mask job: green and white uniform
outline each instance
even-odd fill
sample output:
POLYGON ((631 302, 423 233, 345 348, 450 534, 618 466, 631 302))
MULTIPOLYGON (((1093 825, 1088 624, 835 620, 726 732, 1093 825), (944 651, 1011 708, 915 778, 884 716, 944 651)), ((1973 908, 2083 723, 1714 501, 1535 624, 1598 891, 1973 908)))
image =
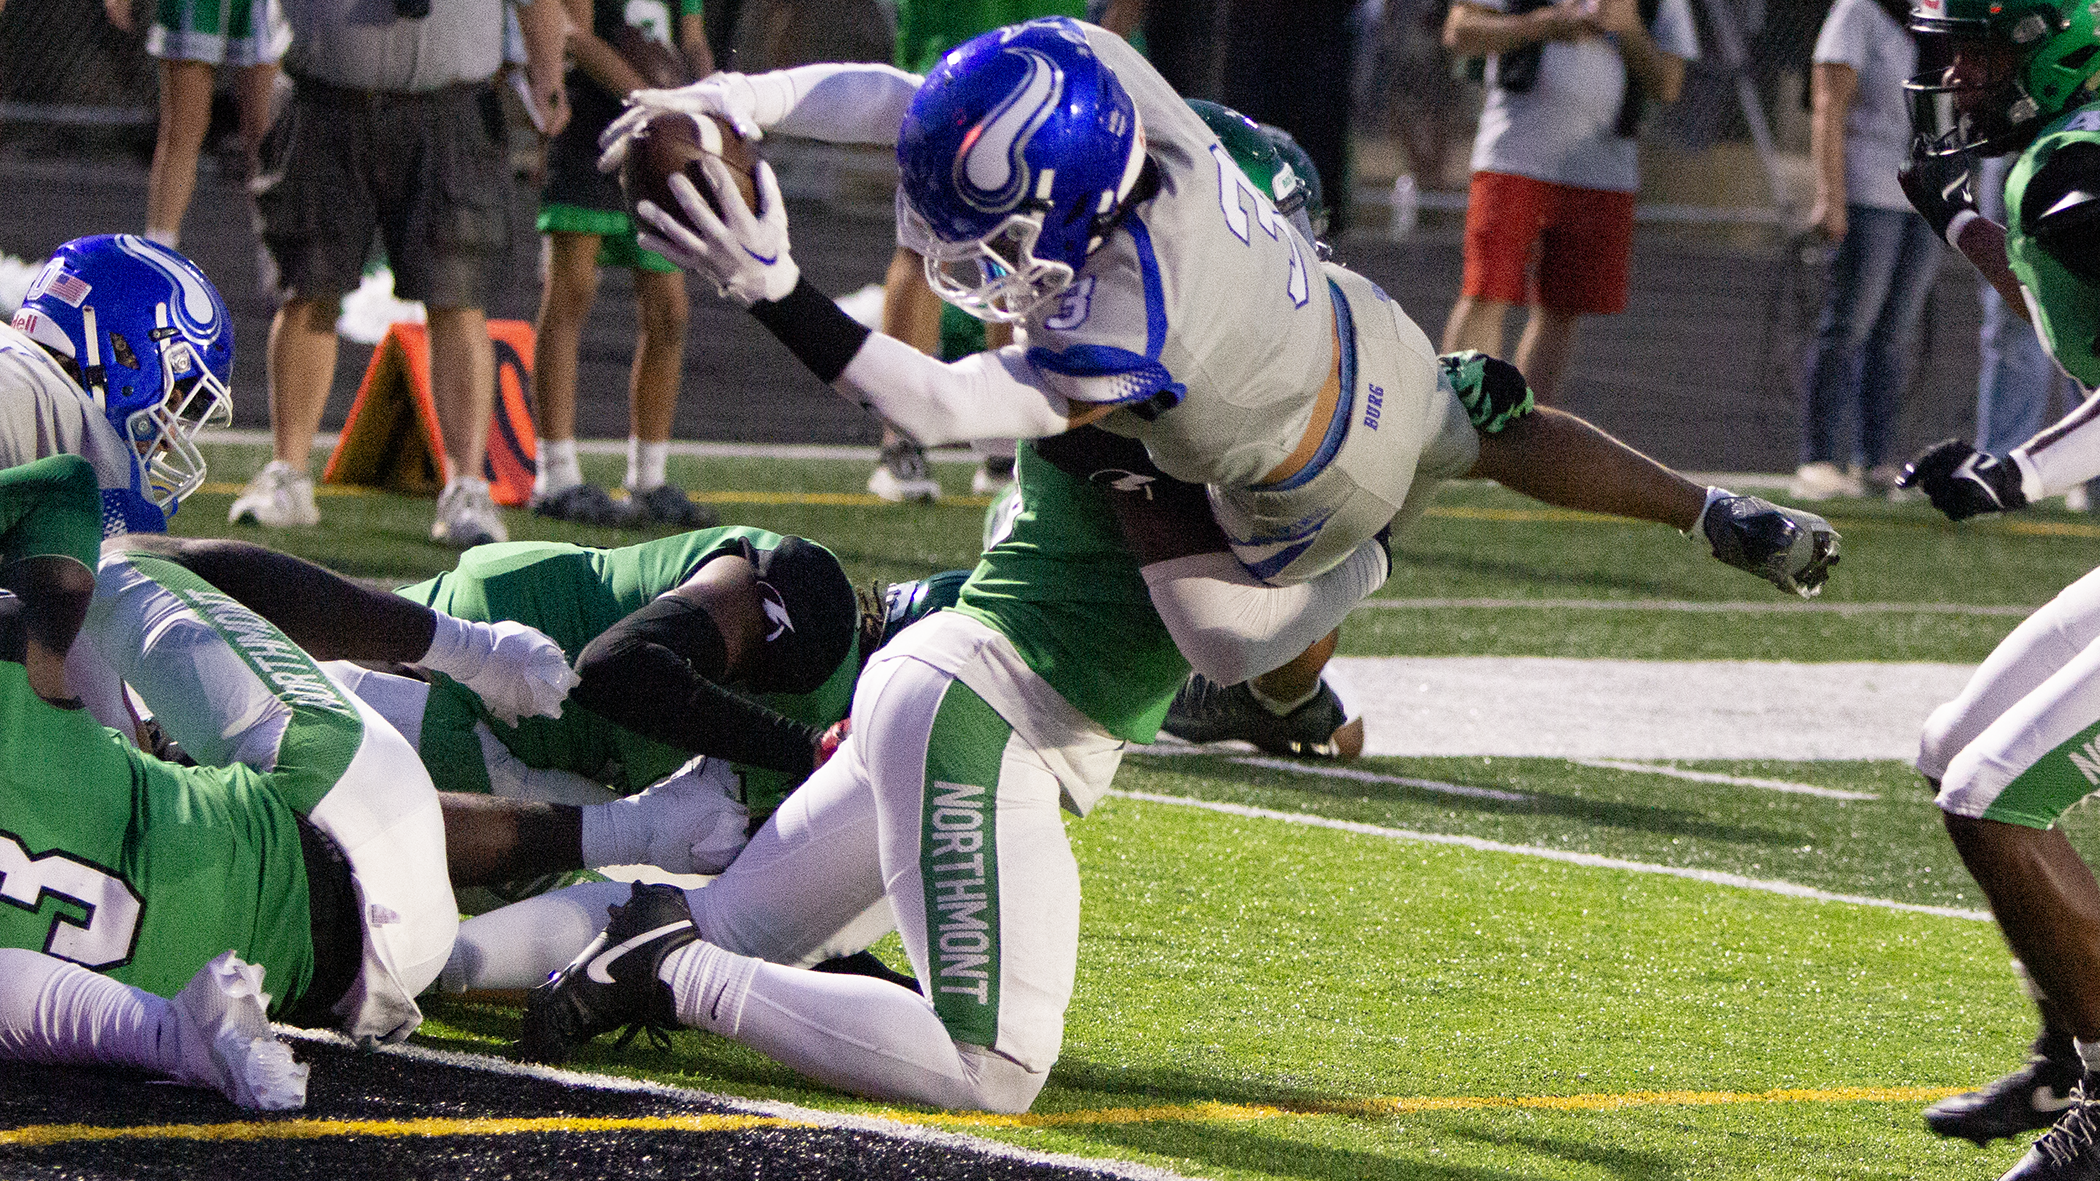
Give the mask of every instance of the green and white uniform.
MULTIPOLYGON (((2098 570, 2071 585, 2026 620, 1991 653, 1958 697, 1936 709, 1924 728, 1917 767, 1941 785, 1937 804, 1951 813, 2038 828, 2050 828, 2066 811, 2100 787, 2100 582, 2098 570)), ((2049 125, 2016 160, 2007 177, 2007 256, 2027 295, 2037 329, 2059 365, 2089 387, 2100 381, 2100 268, 2087 250, 2069 249, 2040 223, 2068 193, 2100 191, 2100 103, 2069 112, 2049 125)), ((2100 418, 2082 408, 2011 453, 2031 501, 2100 474, 2100 418)))
MULTIPOLYGON (((630 614, 689 579, 712 558, 739 552, 743 541, 762 551, 779 546, 781 535, 750 527, 727 526, 680 534, 632 546, 604 549, 549 542, 517 542, 477 547, 464 554, 455 570, 399 591, 404 597, 470 621, 514 620, 534 626, 556 641, 573 663, 586 645, 630 614)), ((490 791, 491 781, 481 734, 489 735, 527 768, 570 772, 629 796, 677 770, 694 754, 642 736, 570 702, 559 718, 532 717, 512 727, 492 718, 477 694, 439 673, 413 726, 424 763, 445 790, 490 791)), ((776 713, 821 728, 845 716, 860 661, 857 641, 821 685, 809 694, 753 694, 751 698, 776 713)), ((755 816, 770 811, 795 785, 787 774, 764 768, 734 765, 740 799, 755 816)))
MULTIPOLYGON (((699 932, 717 947, 782 964, 806 964, 826 950, 826 941, 886 895, 930 1008, 905 993, 874 998, 896 1002, 838 1017, 879 1026, 901 1046, 898 1071, 911 1074, 897 1092, 960 1106, 1025 1109, 1058 1054, 1076 963, 1080 892, 1060 810, 1084 814, 1108 788, 1126 742, 1149 742, 1188 668, 1151 603, 1136 559, 1120 540, 1104 488, 1049 464, 1032 444, 1022 445, 1015 470, 1020 509, 963 587, 960 604, 913 625, 876 653, 855 692, 850 739, 770 820, 721 879, 689 896, 699 932)), ((772 986, 792 991, 794 979, 764 977, 737 1006, 737 1025, 717 1028, 791 1064, 823 1051, 825 1033, 768 1035, 756 1014, 772 986)))
POLYGON ((278 0, 156 0, 146 42, 147 53, 156 58, 242 67, 279 62, 289 44, 290 30, 278 0))
MULTIPOLYGON (((80 710, 55 709, 31 692, 21 664, 0 666, 0 876, 0 945, 46 952, 163 996, 173 996, 205 962, 228 949, 265 968, 275 1013, 321 1019, 363 1038, 403 1038, 421 1019, 413 999, 441 968, 456 925, 435 791, 402 738, 332 682, 280 632, 182 568, 150 556, 113 553, 102 560, 87 624, 169 733, 207 765, 187 769, 157 760, 80 710), (360 926, 356 933, 315 928, 309 867, 332 862, 310 838, 302 850, 301 817, 329 839, 349 871, 326 887, 351 889, 324 917, 360 926), (319 973, 340 995, 309 997, 319 973)), ((100 509, 90 468, 77 458, 61 457, 0 473, 0 484, 15 489, 62 463, 75 473, 56 510, 79 521, 63 552, 94 557, 100 509)), ((7 559, 52 551, 51 535, 15 528, 4 539, 7 559)), ((22 503, 17 496, 0 495, 0 520, 22 503)))

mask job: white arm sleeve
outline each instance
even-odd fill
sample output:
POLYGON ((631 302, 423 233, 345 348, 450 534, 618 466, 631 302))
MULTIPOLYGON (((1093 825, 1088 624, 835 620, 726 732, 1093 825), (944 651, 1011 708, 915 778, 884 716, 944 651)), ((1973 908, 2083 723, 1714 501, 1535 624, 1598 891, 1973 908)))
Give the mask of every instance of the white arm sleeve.
POLYGON ((753 102, 753 120, 763 129, 830 142, 894 145, 906 110, 923 79, 887 65, 862 63, 823 63, 749 76, 753 102))
POLYGON ((2020 471, 2023 492, 2029 503, 2064 492, 2100 474, 2100 396, 2091 396, 2057 422, 2011 451, 2010 458, 2020 471))
POLYGON ((1390 560, 1382 543, 1375 539, 1364 542, 1341 564, 1309 582, 1279 587, 1260 582, 1228 552, 1203 553, 1146 565, 1142 570, 1155 607, 1185 657, 1198 672, 1221 685, 1237 684, 1282 666, 1334 629, 1356 603, 1382 586, 1390 571, 1390 560))
POLYGON ((871 333, 834 383, 834 388, 926 446, 989 439, 1033 438, 1056 434, 1068 428, 1069 403, 1042 387, 1021 346, 1013 345, 946 364, 882 333, 871 333))

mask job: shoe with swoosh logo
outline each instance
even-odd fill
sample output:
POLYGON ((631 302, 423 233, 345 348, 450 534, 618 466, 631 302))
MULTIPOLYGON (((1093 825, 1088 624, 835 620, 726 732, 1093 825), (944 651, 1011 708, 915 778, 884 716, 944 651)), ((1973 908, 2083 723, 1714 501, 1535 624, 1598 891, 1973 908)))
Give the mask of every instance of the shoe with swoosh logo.
POLYGON ((1940 1136, 1965 1138, 1981 1146, 1995 1139, 2049 1127, 2076 1102, 2073 1096, 2083 1068, 2067 1036, 2060 1038, 2060 1045, 2039 1038, 2025 1065, 1982 1088, 1941 1100, 1924 1109, 1924 1119, 1929 1129, 1940 1136))
POLYGON ((2100 1181, 2100 1076, 2087 1071, 2074 1091, 2071 1104, 2058 1118, 2050 1130, 2035 1142, 2017 1164, 2002 1177, 2000 1181, 2100 1181))
POLYGON ((664 956, 698 938, 682 889, 669 885, 636 883, 627 904, 609 907, 609 926, 570 963, 529 993, 518 1050, 525 1060, 554 1064, 566 1062, 577 1048, 600 1034, 627 1027, 622 1043, 644 1028, 655 1038, 679 1027, 669 990, 656 976, 664 956))

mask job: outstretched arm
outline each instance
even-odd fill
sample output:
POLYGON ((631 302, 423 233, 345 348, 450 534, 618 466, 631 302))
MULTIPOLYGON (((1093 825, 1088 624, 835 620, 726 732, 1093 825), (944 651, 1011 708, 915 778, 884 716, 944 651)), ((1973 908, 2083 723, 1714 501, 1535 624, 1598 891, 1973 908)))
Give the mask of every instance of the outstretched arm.
POLYGON ((559 646, 538 630, 514 621, 477 622, 459 619, 392 594, 365 587, 314 563, 246 542, 135 534, 109 540, 104 552, 149 554, 185 567, 271 623, 317 660, 371 660, 415 664, 446 674, 480 695, 495 716, 514 724, 520 716, 559 716, 562 700, 575 679, 559 646))

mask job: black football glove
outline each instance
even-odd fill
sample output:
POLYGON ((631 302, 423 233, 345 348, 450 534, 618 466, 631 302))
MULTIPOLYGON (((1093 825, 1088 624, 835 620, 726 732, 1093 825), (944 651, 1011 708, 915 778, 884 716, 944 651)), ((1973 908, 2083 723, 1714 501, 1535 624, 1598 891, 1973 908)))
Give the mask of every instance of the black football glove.
POLYGON ((1924 151, 1927 141, 1921 137, 1914 140, 1910 156, 1898 171, 1899 182, 1909 201, 1942 240, 1946 240, 1949 227, 1959 213, 1976 211, 1967 157, 1963 156, 1933 156, 1924 151))
POLYGON ((1948 438, 1923 451, 1906 466, 1898 481, 1898 488, 1922 488, 1934 506, 1954 522, 1982 514, 2008 511, 2024 507, 2027 503, 2018 466, 1981 452, 1956 438, 1948 438))
POLYGON ((1698 521, 1718 560, 1768 580, 1779 589, 1806 598, 1819 594, 1832 568, 1839 560, 1839 535, 1818 515, 1777 505, 1757 497, 1738 495, 1715 489, 1698 521))

